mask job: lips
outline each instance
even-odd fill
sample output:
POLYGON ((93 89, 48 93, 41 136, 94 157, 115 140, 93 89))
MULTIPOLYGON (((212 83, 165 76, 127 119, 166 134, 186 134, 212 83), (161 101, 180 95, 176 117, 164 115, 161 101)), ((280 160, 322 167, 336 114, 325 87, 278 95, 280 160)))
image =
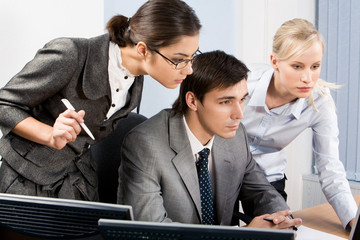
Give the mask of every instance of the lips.
POLYGON ((230 128, 232 130, 237 130, 239 126, 239 124, 235 125, 229 126, 227 127, 230 128))
POLYGON ((179 80, 175 80, 175 81, 177 84, 181 84, 184 80, 185 79, 181 79, 179 80))
POLYGON ((308 92, 312 90, 312 88, 310 87, 298 87, 298 89, 302 92, 308 92))

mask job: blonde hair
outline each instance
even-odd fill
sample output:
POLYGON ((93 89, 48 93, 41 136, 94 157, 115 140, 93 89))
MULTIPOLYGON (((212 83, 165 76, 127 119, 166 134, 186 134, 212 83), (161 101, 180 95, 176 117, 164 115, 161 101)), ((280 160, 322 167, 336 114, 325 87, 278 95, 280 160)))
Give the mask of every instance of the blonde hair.
MULTIPOLYGON (((305 51, 311 47, 315 42, 320 42, 324 54, 325 46, 323 39, 321 35, 312 23, 304 19, 295 18, 291 20, 284 22, 277 31, 273 39, 273 46, 272 51, 274 56, 279 60, 286 60, 292 57, 296 57, 300 55, 305 51)), ((314 88, 319 92, 319 94, 324 97, 328 97, 332 105, 335 106, 334 102, 331 97, 328 91, 326 91, 327 88, 332 89, 336 89, 342 86, 336 84, 327 82, 319 78, 314 88)), ((310 93, 309 100, 315 109, 317 109, 314 103, 313 93, 310 93)))

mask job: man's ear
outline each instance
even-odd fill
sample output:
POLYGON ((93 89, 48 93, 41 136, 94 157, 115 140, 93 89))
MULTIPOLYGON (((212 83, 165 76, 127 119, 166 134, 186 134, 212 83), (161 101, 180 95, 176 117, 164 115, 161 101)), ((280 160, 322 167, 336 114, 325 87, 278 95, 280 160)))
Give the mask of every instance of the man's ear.
POLYGON ((137 43, 136 48, 138 55, 143 56, 143 57, 147 55, 149 51, 148 47, 147 46, 144 42, 141 41, 137 43))
POLYGON ((197 99, 194 93, 190 91, 188 91, 185 96, 185 99, 188 107, 193 111, 197 111, 197 99))
POLYGON ((270 56, 270 60, 271 64, 275 71, 279 70, 278 69, 278 61, 274 55, 272 53, 270 56))

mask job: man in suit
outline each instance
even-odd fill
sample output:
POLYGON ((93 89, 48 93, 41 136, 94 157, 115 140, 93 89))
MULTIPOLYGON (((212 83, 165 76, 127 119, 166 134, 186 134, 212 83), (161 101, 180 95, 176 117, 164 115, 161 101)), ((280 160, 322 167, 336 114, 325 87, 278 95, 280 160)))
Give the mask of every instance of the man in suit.
POLYGON ((193 74, 188 76, 181 85, 179 97, 173 105, 172 109, 165 109, 131 131, 125 139, 123 145, 119 184, 118 203, 133 205, 135 220, 162 222, 196 223, 230 225, 236 202, 240 200, 247 203, 251 203, 255 210, 250 214, 257 217, 248 225, 253 227, 278 228, 287 228, 291 226, 301 224, 301 219, 289 219, 290 212, 287 205, 281 196, 267 181, 262 170, 257 165, 249 151, 245 130, 240 121, 243 117, 242 113, 244 100, 248 94, 246 82, 248 70, 245 65, 234 57, 226 54, 220 50, 201 54, 196 57, 192 66, 193 74), (198 158, 205 147, 209 151, 205 167, 200 165, 204 160, 198 158), (273 219, 273 223, 264 221, 264 216, 273 219))

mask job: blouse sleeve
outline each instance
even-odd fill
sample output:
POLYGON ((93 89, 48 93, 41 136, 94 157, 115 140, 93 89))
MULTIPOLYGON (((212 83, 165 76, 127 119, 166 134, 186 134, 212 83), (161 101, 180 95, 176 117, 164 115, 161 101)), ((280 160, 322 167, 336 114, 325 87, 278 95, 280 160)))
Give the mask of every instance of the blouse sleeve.
POLYGON ((356 204, 352 195, 348 181, 346 178, 346 173, 343 165, 339 158, 339 143, 338 134, 339 132, 336 112, 334 107, 327 101, 323 101, 321 104, 317 103, 318 113, 312 128, 313 132, 313 148, 315 160, 315 164, 317 169, 322 190, 328 201, 332 206, 340 219, 344 229, 351 219, 355 217, 357 208, 356 204))

